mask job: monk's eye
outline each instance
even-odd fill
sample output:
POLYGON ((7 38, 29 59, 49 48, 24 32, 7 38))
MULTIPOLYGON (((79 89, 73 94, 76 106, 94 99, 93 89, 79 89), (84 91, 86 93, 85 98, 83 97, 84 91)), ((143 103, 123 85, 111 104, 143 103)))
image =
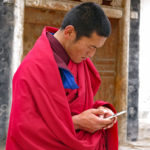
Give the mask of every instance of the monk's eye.
POLYGON ((95 50, 94 51, 98 48, 92 46, 91 45, 91 50, 95 50))
POLYGON ((89 51, 90 50, 94 50, 96 48, 92 46, 88 46, 89 51))

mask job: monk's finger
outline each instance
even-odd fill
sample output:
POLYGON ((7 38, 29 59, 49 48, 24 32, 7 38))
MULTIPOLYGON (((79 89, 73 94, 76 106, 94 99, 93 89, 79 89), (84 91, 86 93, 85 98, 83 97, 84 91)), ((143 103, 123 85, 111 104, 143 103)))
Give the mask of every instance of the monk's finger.
POLYGON ((117 117, 115 117, 114 120, 114 125, 117 121, 117 117))
POLYGON ((112 128, 114 124, 111 124, 103 128, 103 129, 107 130, 106 129, 112 128))
POLYGON ((104 125, 104 127, 105 127, 113 123, 113 120, 111 119, 99 118, 99 124, 104 125))
POLYGON ((114 125, 117 121, 117 117, 114 117, 113 123, 110 124, 103 128, 106 129, 113 127, 114 125))
POLYGON ((101 115, 105 114, 105 110, 97 109, 91 109, 91 113, 95 114, 96 115, 101 115))

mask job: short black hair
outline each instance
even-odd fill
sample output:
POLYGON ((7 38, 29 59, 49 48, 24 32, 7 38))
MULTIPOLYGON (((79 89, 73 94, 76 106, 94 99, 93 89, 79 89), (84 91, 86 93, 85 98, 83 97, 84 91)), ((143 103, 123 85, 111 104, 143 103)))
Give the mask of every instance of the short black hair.
POLYGON ((108 18, 105 14, 101 7, 97 4, 92 2, 85 2, 87 3, 82 3, 76 6, 69 11, 64 18, 60 29, 62 30, 65 29, 66 26, 70 25, 74 26, 75 30, 77 34, 76 40, 83 36, 90 37, 91 35, 94 31, 100 36, 108 37, 110 35, 111 31, 111 26, 110 22, 108 18))

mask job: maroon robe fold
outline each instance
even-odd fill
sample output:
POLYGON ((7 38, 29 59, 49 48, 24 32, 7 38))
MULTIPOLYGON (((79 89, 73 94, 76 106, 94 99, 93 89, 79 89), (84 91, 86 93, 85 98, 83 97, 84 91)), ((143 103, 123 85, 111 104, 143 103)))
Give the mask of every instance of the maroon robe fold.
POLYGON ((84 61, 79 64, 76 64, 71 61, 69 62, 68 67, 74 76, 79 88, 75 90, 64 89, 59 70, 57 65, 51 48, 48 40, 46 36, 46 31, 55 32, 58 30, 54 28, 47 27, 43 30, 42 34, 36 42, 32 50, 28 54, 23 61, 15 74, 13 80, 13 97, 12 106, 9 125, 8 134, 6 146, 6 150, 106 150, 105 146, 109 150, 118 150, 118 140, 117 123, 112 128, 105 131, 101 129, 93 134, 84 131, 80 131, 76 132, 72 120, 72 116, 81 113, 81 112, 90 108, 96 108, 102 105, 104 105, 110 108, 115 112, 115 110, 112 105, 102 101, 93 102, 93 98, 97 91, 99 87, 100 83, 100 79, 99 74, 90 60, 88 59, 84 61))

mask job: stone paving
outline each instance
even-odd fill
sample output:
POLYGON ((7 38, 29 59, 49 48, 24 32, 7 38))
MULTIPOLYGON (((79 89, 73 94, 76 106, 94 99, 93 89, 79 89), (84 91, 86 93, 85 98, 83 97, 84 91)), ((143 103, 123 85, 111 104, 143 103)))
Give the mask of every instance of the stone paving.
POLYGON ((0 150, 5 150, 5 146, 0 146, 0 150))
POLYGON ((147 139, 143 140, 135 142, 131 142, 126 145, 124 145, 120 146, 119 150, 150 150, 150 139, 147 139))
POLYGON ((119 150, 150 150, 150 122, 148 123, 144 123, 140 122, 140 127, 139 134, 138 138, 139 137, 138 141, 134 142, 127 142, 129 143, 125 145, 121 145, 119 150))

